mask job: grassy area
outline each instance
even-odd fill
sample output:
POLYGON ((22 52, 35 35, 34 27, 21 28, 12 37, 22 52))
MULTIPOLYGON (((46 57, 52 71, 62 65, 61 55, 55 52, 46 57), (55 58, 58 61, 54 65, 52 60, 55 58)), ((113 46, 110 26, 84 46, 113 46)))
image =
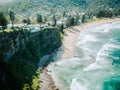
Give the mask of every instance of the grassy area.
POLYGON ((0 30, 0 33, 5 32, 10 33, 8 32, 13 32, 13 30, 11 29, 6 29, 3 31, 4 30, 0 30))
POLYGON ((38 90, 40 87, 40 68, 38 68, 38 70, 36 72, 37 75, 35 77, 35 74, 32 78, 32 85, 30 85, 26 83, 23 85, 23 90, 32 90, 30 89, 34 90, 38 90))
MULTIPOLYGON (((7 33, 14 32, 14 30, 12 29, 3 29, 5 30, 0 30, 0 33, 7 33)), ((30 31, 30 29, 28 28, 23 29, 25 30, 26 31, 30 31)), ((15 31, 17 31, 22 30, 22 29, 15 29, 15 31)))

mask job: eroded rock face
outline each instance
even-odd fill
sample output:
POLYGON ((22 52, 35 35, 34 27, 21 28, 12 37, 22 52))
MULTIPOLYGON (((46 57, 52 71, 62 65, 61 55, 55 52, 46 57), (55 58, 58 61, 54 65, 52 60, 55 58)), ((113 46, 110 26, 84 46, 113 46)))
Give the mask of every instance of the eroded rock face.
POLYGON ((21 90, 21 88, 25 85, 22 85, 27 83, 27 84, 31 85, 32 79, 32 77, 36 75, 36 72, 35 72, 38 68, 39 59, 42 61, 40 62, 44 62, 44 64, 50 60, 49 58, 50 58, 49 54, 61 45, 61 35, 60 37, 61 32, 60 32, 59 28, 51 27, 53 28, 46 28, 41 31, 36 32, 32 33, 23 31, 17 31, 9 33, 5 33, 0 35, 1 39, 0 37, 0 75, 2 75, 0 78, 0 82, 2 86, 2 88, 4 88, 7 90, 8 88, 12 90, 16 89, 17 90, 21 90), (48 59, 40 59, 40 57, 46 56, 44 55, 48 55, 47 58, 48 59), (11 82, 16 84, 13 84, 15 85, 10 84, 11 82), (17 89, 14 87, 18 87, 17 89), (27 76, 27 80, 26 78, 27 76))
POLYGON ((17 31, 9 33, 6 33, 0 34, 0 48, 1 52, 0 53, 0 57, 3 57, 0 59, 6 62, 9 62, 9 60, 14 54, 20 50, 25 50, 23 49, 27 48, 27 44, 29 44, 30 45, 31 43, 31 48, 33 48, 37 51, 41 53, 43 54, 41 55, 43 55, 48 52, 50 52, 54 49, 60 46, 61 42, 60 32, 58 28, 46 28, 41 31, 36 32, 32 33, 23 31, 17 31))
POLYGON ((2 59, 0 61, 2 60, 3 61, 8 62, 11 57, 20 49, 25 47, 26 42, 28 41, 26 37, 26 33, 27 33, 29 32, 25 32, 21 30, 22 31, 9 32, 11 33, 4 32, 0 34, 0 48, 1 52, 0 53, 0 57, 2 57, 2 59))

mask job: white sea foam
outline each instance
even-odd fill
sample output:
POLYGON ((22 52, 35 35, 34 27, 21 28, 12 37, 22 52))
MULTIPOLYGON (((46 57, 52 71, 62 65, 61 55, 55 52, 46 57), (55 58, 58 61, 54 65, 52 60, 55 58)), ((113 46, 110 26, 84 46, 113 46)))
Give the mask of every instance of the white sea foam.
POLYGON ((71 62, 78 62, 82 61, 82 59, 75 57, 70 59, 69 59, 56 62, 57 65, 67 64, 68 63, 69 64, 71 62))
POLYGON ((118 58, 119 60, 119 57, 115 57, 110 55, 113 51, 114 52, 115 49, 120 49, 120 45, 115 43, 118 41, 111 39, 110 40, 110 41, 104 45, 103 46, 98 52, 96 58, 96 62, 99 62, 99 65, 103 65, 101 66, 106 67, 110 65, 111 65, 113 59, 117 60, 118 58))
POLYGON ((97 41, 96 37, 93 35, 88 34, 83 37, 78 37, 83 39, 82 40, 81 42, 84 43, 89 42, 87 41, 96 42, 97 41))
POLYGON ((110 31, 109 27, 108 29, 107 27, 106 30, 105 28, 103 32, 105 33, 109 33, 110 31))
POLYGON ((82 71, 89 71, 94 70, 101 69, 103 68, 96 63, 92 63, 94 64, 91 64, 86 68, 82 71))
POLYGON ((83 85, 85 84, 80 84, 79 81, 78 83, 76 79, 73 79, 71 85, 70 86, 70 90, 88 90, 86 86, 83 85))

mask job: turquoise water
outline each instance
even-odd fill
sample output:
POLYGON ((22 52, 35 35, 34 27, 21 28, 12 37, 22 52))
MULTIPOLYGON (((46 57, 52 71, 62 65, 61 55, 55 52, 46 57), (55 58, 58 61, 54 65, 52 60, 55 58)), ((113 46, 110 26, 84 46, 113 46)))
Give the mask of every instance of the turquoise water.
POLYGON ((71 58, 71 59, 58 61, 52 64, 48 67, 51 71, 50 73, 55 81, 56 84, 59 89, 60 87, 60 90, 120 90, 120 22, 115 22, 117 23, 112 23, 103 25, 85 30, 81 32, 78 38, 78 41, 75 46, 75 49, 77 53, 78 57, 75 57, 71 58))

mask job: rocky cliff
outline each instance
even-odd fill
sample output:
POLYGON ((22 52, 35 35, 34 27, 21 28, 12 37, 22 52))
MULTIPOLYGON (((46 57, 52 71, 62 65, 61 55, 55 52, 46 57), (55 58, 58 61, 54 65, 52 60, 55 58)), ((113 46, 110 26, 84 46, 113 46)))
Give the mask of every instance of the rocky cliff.
MULTIPOLYGON (((0 72, 0 89, 3 90, 20 90, 25 87, 32 89, 33 87, 32 88, 33 83, 32 80, 37 74, 36 72, 38 68, 38 65, 40 58, 41 57, 49 54, 61 45, 61 33, 59 29, 60 28, 52 27, 47 27, 40 31, 32 33, 30 31, 24 30, 17 31, 6 33, 8 32, 4 32, 0 34, 0 72)), ((49 62, 48 60, 47 62, 49 62)))

